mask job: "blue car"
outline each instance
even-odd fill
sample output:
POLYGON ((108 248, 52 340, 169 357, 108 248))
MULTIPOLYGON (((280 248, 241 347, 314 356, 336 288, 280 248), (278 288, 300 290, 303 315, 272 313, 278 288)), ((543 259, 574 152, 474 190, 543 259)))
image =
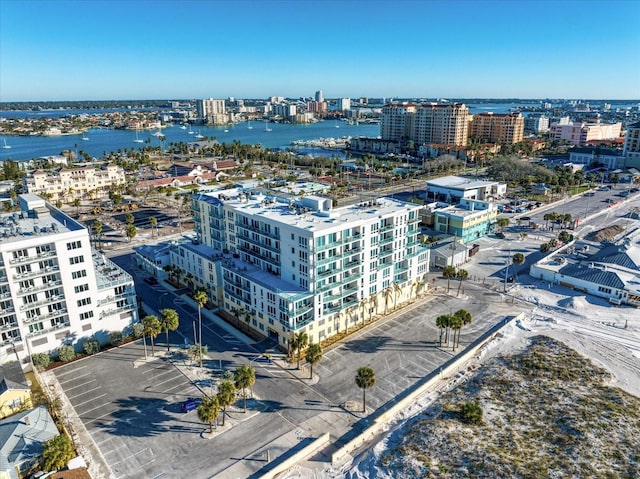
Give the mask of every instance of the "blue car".
POLYGON ((182 402, 181 404, 181 408, 182 412, 188 412, 197 409, 198 407, 201 403, 201 399, 195 398, 188 398, 188 399, 182 402))

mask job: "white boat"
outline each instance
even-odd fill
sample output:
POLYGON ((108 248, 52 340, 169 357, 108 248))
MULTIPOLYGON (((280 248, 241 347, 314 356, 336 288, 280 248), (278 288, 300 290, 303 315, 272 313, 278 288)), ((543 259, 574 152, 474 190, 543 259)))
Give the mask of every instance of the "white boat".
POLYGON ((185 125, 181 125, 179 128, 183 130, 186 130, 187 128, 187 126, 185 125))
POLYGON ((3 143, 2 148, 4 149, 8 149, 12 148, 10 144, 9 146, 6 141, 6 139, 3 139, 3 143))
POLYGON ((157 137, 164 136, 162 132, 160 131, 162 130, 158 130, 158 131, 152 134, 152 135, 157 137))
POLYGON ((227 129, 225 129, 224 132, 227 133, 230 131, 227 129))
POLYGON ((145 141, 141 139, 140 139, 139 135, 139 131, 137 129, 136 132, 135 139, 133 141, 136 143, 142 143, 145 141))
POLYGON ((268 127, 268 124, 266 120, 265 121, 265 127, 264 131, 267 132, 271 132, 272 130, 272 128, 268 127))
POLYGON ((195 136, 195 138, 199 139, 203 139, 204 137, 199 131, 195 136))
POLYGON ((83 136, 82 134, 81 140, 86 141, 90 140, 89 139, 89 137, 87 137, 86 133, 87 132, 83 133, 83 136))
POLYGON ((336 119, 335 128, 340 128, 340 127, 337 120, 336 119))
POLYGON ((251 122, 249 120, 247 129, 252 130, 253 128, 253 126, 251 126, 251 122))

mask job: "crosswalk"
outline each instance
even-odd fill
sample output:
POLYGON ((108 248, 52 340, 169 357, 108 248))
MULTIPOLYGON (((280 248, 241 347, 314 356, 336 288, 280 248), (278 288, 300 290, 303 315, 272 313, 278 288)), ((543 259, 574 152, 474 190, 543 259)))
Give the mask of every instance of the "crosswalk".
POLYGON ((222 337, 227 343, 235 345, 241 345, 244 343, 241 341, 233 335, 231 334, 227 334, 222 336, 222 337))

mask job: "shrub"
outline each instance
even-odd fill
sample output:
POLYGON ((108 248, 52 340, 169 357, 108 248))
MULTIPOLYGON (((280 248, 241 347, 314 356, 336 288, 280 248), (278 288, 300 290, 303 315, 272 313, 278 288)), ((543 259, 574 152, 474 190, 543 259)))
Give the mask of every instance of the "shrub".
POLYGON ((110 333, 109 338, 109 342, 114 346, 119 346, 123 341, 123 336, 122 332, 118 331, 114 331, 110 333))
POLYGON ((470 424, 481 424, 482 422, 483 412, 478 402, 468 402, 463 404, 460 408, 460 416, 463 422, 470 424))
POLYGON ((67 362, 72 360, 75 358, 76 354, 73 347, 68 345, 63 345, 58 348, 58 356, 59 360, 63 362, 67 362))
POLYGON ((55 471, 65 466, 75 455, 74 447, 70 439, 66 434, 62 434, 51 439, 44 444, 42 450, 42 468, 47 471, 55 471))
POLYGON ((91 355, 95 354, 100 351, 100 344, 98 340, 92 337, 84 341, 83 346, 84 351, 88 354, 91 355))
POLYGON ((31 360, 36 367, 46 368, 51 362, 51 359, 49 355, 45 353, 36 353, 31 356, 31 360))
POLYGON ((137 339, 142 337, 143 336, 144 328, 143 324, 141 322, 137 322, 139 323, 134 324, 132 330, 133 328, 133 337, 137 339))

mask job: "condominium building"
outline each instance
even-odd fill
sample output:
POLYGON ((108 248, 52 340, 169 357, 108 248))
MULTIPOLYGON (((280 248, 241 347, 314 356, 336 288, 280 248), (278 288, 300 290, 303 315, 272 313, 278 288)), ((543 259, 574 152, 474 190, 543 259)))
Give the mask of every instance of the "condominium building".
POLYGON ((320 103, 324 102, 323 90, 319 90, 315 92, 315 101, 320 103))
POLYGON ((627 126, 624 145, 623 153, 626 163, 625 167, 634 167, 640 169, 640 121, 627 126))
POLYGON ((404 102, 405 103, 393 103, 385 105, 382 110, 381 125, 381 139, 395 141, 408 141, 412 139, 413 131, 413 124, 414 118, 417 108, 416 104, 404 102))
POLYGON ((469 120, 468 108, 463 104, 456 103, 450 104, 431 103, 418 105, 404 102, 406 103, 393 103, 385 105, 382 110, 381 127, 381 139, 386 140, 392 140, 407 143, 411 142, 415 145, 430 144, 461 146, 466 145, 468 136, 469 120))
POLYGON ((294 119, 297 112, 297 108, 296 105, 290 104, 277 104, 273 106, 272 113, 277 116, 280 116, 285 119, 294 119))
POLYGON ((527 132, 536 134, 548 132, 549 128, 550 120, 548 116, 537 114, 531 114, 525 118, 524 123, 524 131, 527 132))
POLYGON ((111 187, 119 185, 125 185, 126 181, 125 173, 123 168, 114 164, 108 164, 101 168, 88 167, 76 168, 63 168, 53 171, 38 170, 23 178, 24 190, 31 194, 40 195, 44 194, 51 201, 61 200, 66 201, 71 201, 77 198, 86 199, 107 197, 111 187))
POLYGON ((585 145, 588 141, 597 140, 614 139, 620 137, 622 123, 609 124, 601 123, 581 123, 569 122, 568 124, 558 123, 552 124, 550 128, 550 138, 553 140, 564 140, 580 146, 585 145))
POLYGON ((524 117, 519 113, 496 114, 491 112, 474 114, 470 125, 469 136, 484 142, 503 144, 513 144, 523 142, 524 124, 524 117))
POLYGON ((351 102, 350 98, 339 98, 338 101, 337 105, 337 109, 342 111, 349 110, 350 110, 351 106, 351 102))
POLYGON ((258 333, 272 338, 283 348, 293 332, 306 331, 313 342, 321 341, 372 315, 384 311, 390 300, 398 303, 409 299, 421 285, 428 270, 429 250, 418 242, 419 206, 387 198, 336 209, 331 208, 331 199, 309 196, 296 201, 237 189, 193 196, 193 213, 198 239, 176 247, 171 258, 181 270, 189 272, 196 284, 205 286, 220 308, 229 314, 239 316, 258 333))
POLYGON ((15 360, 17 356, 22 360, 34 353, 49 353, 66 343, 81 351, 83 341, 93 336, 104 344, 108 339, 109 332, 127 330, 138 320, 136 297, 133 280, 130 275, 100 254, 92 250, 88 229, 35 195, 25 194, 19 196, 20 212, 8 213, 0 216, 0 330, 0 363, 15 360))
POLYGON ((209 123, 218 124, 225 124, 228 122, 228 118, 225 105, 225 100, 221 99, 214 99, 211 98, 207 99, 196 100, 196 105, 198 117, 209 123))

